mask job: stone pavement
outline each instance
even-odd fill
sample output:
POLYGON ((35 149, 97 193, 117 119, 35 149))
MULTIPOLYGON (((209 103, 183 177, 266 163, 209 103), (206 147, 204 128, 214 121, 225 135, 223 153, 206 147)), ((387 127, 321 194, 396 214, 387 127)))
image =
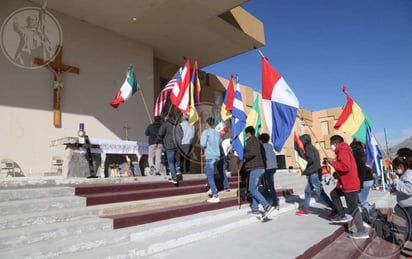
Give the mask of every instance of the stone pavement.
MULTIPOLYGON (((332 225, 326 218, 330 211, 327 207, 311 200, 311 214, 307 216, 295 216, 295 209, 296 204, 291 208, 282 206, 280 212, 272 214, 270 221, 262 223, 257 220, 250 224, 222 233, 211 238, 206 238, 191 244, 158 253, 146 258, 154 259, 157 258, 166 258, 170 259, 187 258, 207 259, 212 258, 258 258, 263 259, 268 258, 295 258, 312 246, 331 234, 338 229, 339 225, 332 225)), ((395 196, 390 195, 386 192, 371 190, 369 197, 370 203, 375 203, 377 207, 393 207, 395 204, 395 196)), ((328 193, 334 186, 325 186, 326 193, 328 193)), ((245 213, 249 209, 244 206, 245 213)))

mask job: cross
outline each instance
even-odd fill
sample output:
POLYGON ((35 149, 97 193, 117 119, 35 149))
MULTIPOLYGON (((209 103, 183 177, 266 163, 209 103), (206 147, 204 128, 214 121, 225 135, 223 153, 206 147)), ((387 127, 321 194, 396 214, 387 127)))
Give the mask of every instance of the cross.
POLYGON ((34 64, 42 66, 46 66, 53 72, 54 76, 53 89, 54 87, 53 108, 53 123, 56 128, 61 128, 61 111, 60 109, 61 93, 63 85, 63 72, 67 72, 79 74, 80 70, 79 68, 63 64, 62 59, 63 52, 63 48, 60 44, 56 49, 55 58, 51 63, 50 60, 45 60, 37 58, 34 59, 34 64))
POLYGON ((130 140, 128 138, 128 130, 132 128, 128 127, 128 126, 126 123, 124 127, 123 127, 125 131, 125 136, 126 140, 130 140))

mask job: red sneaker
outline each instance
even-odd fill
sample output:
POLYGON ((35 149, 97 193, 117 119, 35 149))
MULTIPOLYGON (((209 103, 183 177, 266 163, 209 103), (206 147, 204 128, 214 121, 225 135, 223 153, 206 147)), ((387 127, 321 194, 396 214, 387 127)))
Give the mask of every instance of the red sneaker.
POLYGON ((309 211, 308 211, 304 209, 298 209, 300 210, 296 211, 296 215, 302 216, 306 216, 309 215, 309 211))

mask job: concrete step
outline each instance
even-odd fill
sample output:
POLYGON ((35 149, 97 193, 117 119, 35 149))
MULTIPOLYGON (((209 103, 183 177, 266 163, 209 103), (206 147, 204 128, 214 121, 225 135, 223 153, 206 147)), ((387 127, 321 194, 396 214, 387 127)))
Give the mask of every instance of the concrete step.
MULTIPOLYGON (((102 204, 113 203, 128 201, 133 201, 156 198, 176 196, 194 193, 204 193, 209 189, 203 184, 197 185, 181 186, 177 187, 173 186, 169 183, 168 187, 163 188, 147 189, 128 191, 114 191, 97 193, 87 194, 82 194, 81 196, 86 198, 86 202, 87 206, 102 204)), ((234 188, 238 185, 235 183, 230 183, 230 188, 234 188)), ((134 187, 137 189, 139 186, 134 187)))
MULTIPOLYGON (((255 217, 246 214, 249 209, 247 203, 240 207, 236 206, 214 211, 210 211, 183 217, 156 222, 127 229, 131 229, 129 240, 121 243, 116 243, 97 249, 79 252, 62 256, 61 258, 123 258, 143 258, 171 249, 183 246, 222 234, 236 229, 254 224, 263 224, 255 217)), ((274 218, 284 212, 295 209, 294 203, 285 203, 282 199, 280 204, 282 208, 278 211, 273 212, 270 218, 274 218)))
POLYGON ((12 229, 24 228, 39 225, 43 225, 61 222, 81 221, 81 220, 92 217, 98 217, 99 213, 99 209, 95 208, 90 208, 87 207, 83 208, 68 208, 57 210, 59 211, 54 210, 39 212, 35 212, 23 214, 9 215, 4 216, 0 217, 0 230, 5 231, 12 229))
POLYGON ((43 198, 39 198, 23 200, 16 200, 0 202, 0 217, 3 216, 18 214, 24 214, 36 212, 40 212, 57 209, 76 208, 82 207, 86 207, 86 199, 82 197, 76 197, 72 195, 70 196, 53 197, 43 198))
POLYGON ((49 242, 53 242, 57 239, 66 238, 72 236, 87 235, 87 234, 99 231, 108 231, 113 229, 113 223, 111 219, 106 219, 94 217, 86 218, 80 221, 62 222, 41 225, 34 225, 30 227, 23 228, 9 229, 6 231, 0 231, 0 250, 8 250, 31 245, 41 242, 45 243, 49 242))
POLYGON ((60 186, 58 187, 54 187, 32 188, 20 188, 16 189, 10 188, 0 190, 0 202, 10 201, 27 200, 42 198, 55 197, 69 196, 73 196, 75 189, 72 187, 68 187, 60 186))

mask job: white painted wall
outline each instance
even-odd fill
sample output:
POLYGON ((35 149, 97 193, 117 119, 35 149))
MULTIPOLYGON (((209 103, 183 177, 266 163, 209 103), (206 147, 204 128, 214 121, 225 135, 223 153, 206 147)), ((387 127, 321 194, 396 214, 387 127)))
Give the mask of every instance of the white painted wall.
MULTIPOLYGON (((125 137, 123 126, 127 123, 130 128, 129 133, 129 140, 147 141, 143 133, 149 121, 142 99, 138 93, 127 102, 114 109, 109 104, 124 81, 128 65, 132 63, 150 110, 153 104, 153 52, 152 48, 97 27, 55 12, 51 11, 58 20, 62 28, 63 34, 63 63, 81 68, 79 74, 65 73, 63 77, 64 85, 61 104, 62 116, 62 128, 55 128, 52 121, 53 91, 53 74, 46 68, 28 70, 15 66, 0 51, 0 158, 13 158, 22 169, 26 176, 35 175, 40 175, 51 170, 51 155, 59 155, 63 157, 64 147, 50 147, 51 140, 69 136, 76 136, 80 121, 85 123, 86 133, 91 137, 98 138, 121 139, 125 137)), ((0 4, 0 23, 15 10, 22 7, 33 6, 30 2, 22 0, 2 0, 0 4)))

